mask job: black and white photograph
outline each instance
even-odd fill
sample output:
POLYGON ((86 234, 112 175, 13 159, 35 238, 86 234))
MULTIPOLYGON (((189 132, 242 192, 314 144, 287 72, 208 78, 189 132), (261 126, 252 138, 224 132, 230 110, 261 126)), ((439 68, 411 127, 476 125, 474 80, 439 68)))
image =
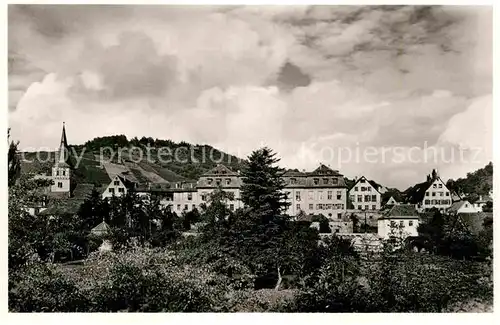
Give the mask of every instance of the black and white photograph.
POLYGON ((6 38, 8 61, 6 95, 7 162, 5 168, 5 267, 8 313, 493 313, 494 116, 493 105, 493 5, 312 5, 104 4, 6 4, 6 38))

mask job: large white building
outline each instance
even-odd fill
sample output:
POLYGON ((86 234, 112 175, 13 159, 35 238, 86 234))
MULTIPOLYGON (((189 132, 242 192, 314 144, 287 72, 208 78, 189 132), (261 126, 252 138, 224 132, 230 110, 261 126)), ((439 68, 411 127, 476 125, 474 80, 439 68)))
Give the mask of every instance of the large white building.
POLYGON ((436 170, 433 170, 431 175, 428 174, 426 182, 421 183, 414 186, 408 195, 410 203, 415 205, 419 211, 426 211, 435 208, 441 211, 446 211, 452 204, 451 193, 439 176, 436 170))
POLYGON ((302 212, 317 215, 321 214, 330 219, 341 219, 343 214, 346 210, 347 200, 347 188, 342 174, 340 174, 338 170, 334 170, 322 164, 318 168, 311 172, 300 172, 296 170, 285 172, 284 179, 286 184, 285 189, 290 205, 286 213, 291 216, 295 216, 302 212))
POLYGON ((367 179, 362 175, 355 183, 349 191, 349 197, 354 209, 359 210, 380 210, 381 206, 381 197, 380 186, 374 182, 367 179))
MULTIPOLYGON (((295 216, 302 212, 308 214, 321 214, 328 218, 336 220, 341 219, 346 210, 347 190, 343 177, 337 170, 333 170, 324 165, 320 165, 317 169, 311 172, 287 171, 283 177, 285 184, 285 190, 290 204, 286 212, 288 215, 295 216)), ((203 204, 208 204, 210 195, 218 186, 223 190, 232 194, 232 198, 227 201, 228 206, 232 211, 243 207, 240 191, 243 181, 239 173, 235 172, 223 165, 219 164, 211 170, 205 173, 195 182, 178 182, 172 183, 167 186, 154 184, 143 186, 127 187, 142 195, 156 195, 160 197, 161 204, 168 207, 177 214, 198 208, 203 204)), ((105 191, 107 196, 111 196, 110 189, 116 196, 120 188, 124 187, 119 178, 112 180, 105 191)), ((126 188, 120 193, 126 193, 126 188)))

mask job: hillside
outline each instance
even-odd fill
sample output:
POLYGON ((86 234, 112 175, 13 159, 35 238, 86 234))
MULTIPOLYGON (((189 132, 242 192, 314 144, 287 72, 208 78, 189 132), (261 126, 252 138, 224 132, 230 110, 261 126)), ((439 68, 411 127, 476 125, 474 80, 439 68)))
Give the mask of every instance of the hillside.
MULTIPOLYGON (((219 163, 224 164, 236 171, 240 170, 246 164, 244 160, 207 145, 194 145, 184 142, 176 143, 169 140, 161 140, 149 138, 133 139, 129 141, 124 135, 101 137, 87 142, 83 145, 70 145, 70 163, 76 167, 73 176, 75 183, 92 183, 98 185, 108 184, 113 176, 126 170, 140 183, 163 183, 190 180, 195 180, 219 163), (111 158, 108 150, 104 150, 104 148, 113 148, 117 153, 120 148, 120 154, 116 154, 111 158), (101 163, 100 153, 102 147, 104 155, 103 163, 101 163), (76 157, 82 157, 78 166, 76 157), (150 159, 146 159, 148 150, 150 159)), ((45 173, 50 174, 51 168, 55 161, 55 152, 34 152, 32 153, 24 153, 25 161, 22 162, 22 172, 45 173)))
POLYGON ((462 194, 472 200, 479 196, 487 196, 493 188, 493 165, 491 161, 490 163, 483 168, 477 170, 471 173, 467 173, 466 178, 459 178, 455 180, 449 179, 446 183, 447 187, 451 190, 456 193, 462 194))

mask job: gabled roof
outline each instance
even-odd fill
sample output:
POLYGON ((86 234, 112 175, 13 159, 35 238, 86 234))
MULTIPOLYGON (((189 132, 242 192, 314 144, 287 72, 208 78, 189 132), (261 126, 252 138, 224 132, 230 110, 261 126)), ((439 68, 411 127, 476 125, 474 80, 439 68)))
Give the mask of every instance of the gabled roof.
POLYGON ((425 196, 425 193, 430 186, 437 180, 441 181, 447 189, 446 185, 438 175, 436 178, 417 184, 409 191, 407 196, 408 198, 409 203, 416 204, 422 202, 425 196))
POLYGON ((338 176, 341 175, 338 170, 334 170, 327 166, 323 164, 319 164, 321 165, 313 171, 309 173, 307 173, 311 176, 315 176, 332 175, 338 176))
MULTIPOLYGON (((137 183, 135 180, 135 178, 131 177, 127 174, 119 174, 114 177, 117 177, 124 185, 126 187, 129 189, 134 188, 137 183)), ((112 182, 114 181, 113 179, 112 182)))
POLYGON ((471 204, 469 202, 465 200, 461 200, 461 201, 454 202, 448 210, 450 212, 456 212, 466 204, 464 203, 468 203, 471 204))
POLYGON ((382 217, 378 220, 385 219, 419 219, 418 213, 414 206, 405 204, 401 204, 399 205, 395 205, 390 209, 382 215, 382 217))
POLYGON ((484 229, 484 222, 487 217, 492 217, 493 213, 478 212, 476 213, 463 213, 459 214, 456 216, 460 222, 463 226, 474 234, 478 234, 480 231, 484 229))
POLYGON ((208 171, 203 174, 203 176, 237 176, 238 174, 222 164, 217 164, 217 166, 208 171))
POLYGON ((379 189, 382 187, 381 185, 372 180, 368 180, 365 176, 361 176, 353 185, 349 190, 349 191, 353 188, 363 179, 367 181, 376 191, 380 193, 379 189))
POLYGON ((394 197, 392 194, 384 203, 384 199, 382 203, 384 205, 391 205, 398 204, 398 202, 394 197), (392 201, 394 202, 391 202, 392 201))

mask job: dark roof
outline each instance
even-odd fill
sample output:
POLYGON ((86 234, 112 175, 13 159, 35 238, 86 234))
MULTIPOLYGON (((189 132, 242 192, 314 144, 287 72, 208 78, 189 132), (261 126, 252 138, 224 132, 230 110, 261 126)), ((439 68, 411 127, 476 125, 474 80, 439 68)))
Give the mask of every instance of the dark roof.
POLYGON ((382 215, 382 217, 378 219, 390 219, 394 218, 399 219, 403 218, 414 219, 418 219, 418 213, 413 205, 401 204, 399 205, 395 205, 382 215))
POLYGON ((444 185, 446 188, 446 185, 438 175, 436 178, 417 184, 413 187, 411 188, 407 194, 408 202, 414 204, 421 203, 425 196, 425 193, 427 190, 435 180, 440 180, 444 185))
POLYGON ((49 189, 46 193, 47 197, 54 199, 69 199, 70 197, 70 193, 68 192, 53 192, 49 189))
POLYGON ((70 165, 66 162, 58 162, 57 164, 57 168, 58 167, 70 168, 70 165))
POLYGON ((474 234, 478 234, 480 231, 484 229, 484 220, 489 217, 491 217, 494 215, 491 213, 482 212, 478 212, 476 213, 463 213, 459 214, 456 216, 462 225, 464 226, 470 231, 474 234))
POLYGON ((469 202, 465 200, 463 202, 462 200, 460 201, 454 202, 448 210, 450 212, 457 212, 465 203, 469 203, 470 204, 469 202))
POLYGON ((301 172, 295 169, 289 169, 291 170, 287 170, 283 175, 285 177, 304 177, 308 175, 304 172, 301 172))
POLYGON ((48 205, 47 209, 38 214, 42 216, 61 215, 65 215, 69 214, 72 215, 76 214, 79 210, 80 206, 83 204, 84 200, 76 199, 68 199, 64 200, 60 199, 62 200, 57 200, 52 202, 48 205))
POLYGON ((338 170, 334 170, 327 166, 323 164, 319 164, 321 165, 313 171, 307 174, 313 176, 334 175, 338 176, 341 175, 338 170))
POLYGON ((93 189, 95 188, 94 184, 89 184, 84 183, 80 184, 77 184, 74 190, 73 191, 73 198, 78 199, 85 199, 91 194, 93 189))
POLYGON ((411 188, 407 195, 408 201, 409 203, 414 204, 420 203, 424 199, 426 190, 428 189, 431 184, 431 182, 425 181, 427 182, 420 183, 411 188))
POLYGON ((208 171, 203 174, 203 176, 237 176, 238 174, 222 164, 217 164, 216 167, 215 167, 208 171))

